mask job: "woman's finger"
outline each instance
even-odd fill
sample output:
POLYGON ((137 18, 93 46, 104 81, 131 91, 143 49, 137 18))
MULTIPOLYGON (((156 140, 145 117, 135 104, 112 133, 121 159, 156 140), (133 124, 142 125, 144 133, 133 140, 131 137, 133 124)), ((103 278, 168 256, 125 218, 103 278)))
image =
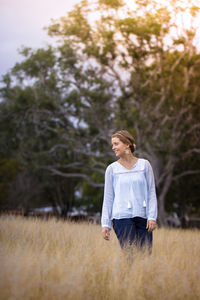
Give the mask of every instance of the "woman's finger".
POLYGON ((156 227, 156 222, 149 220, 148 219, 146 229, 148 229, 148 232, 152 232, 156 227))
POLYGON ((109 240, 109 238, 110 234, 109 229, 103 229, 102 231, 102 235, 105 240, 109 240))

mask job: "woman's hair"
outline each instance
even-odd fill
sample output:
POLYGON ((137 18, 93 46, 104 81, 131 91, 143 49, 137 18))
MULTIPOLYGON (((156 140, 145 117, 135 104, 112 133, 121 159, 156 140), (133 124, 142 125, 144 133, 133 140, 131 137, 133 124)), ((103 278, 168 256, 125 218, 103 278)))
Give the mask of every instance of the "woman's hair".
POLYGON ((121 131, 118 131, 112 135, 112 138, 116 137, 120 139, 119 140, 125 144, 128 144, 131 151, 133 153, 135 150, 134 143, 135 145, 135 139, 133 137, 128 131, 124 130, 119 130, 121 131))

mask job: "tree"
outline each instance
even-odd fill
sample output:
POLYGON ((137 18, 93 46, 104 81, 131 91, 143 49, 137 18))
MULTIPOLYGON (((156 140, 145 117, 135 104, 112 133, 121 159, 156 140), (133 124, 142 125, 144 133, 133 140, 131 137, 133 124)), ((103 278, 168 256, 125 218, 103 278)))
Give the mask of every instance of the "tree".
MULTIPOLYGON (((195 44, 195 24, 199 15, 199 7, 191 1, 182 8, 179 1, 169 1, 172 5, 168 8, 156 1, 142 0, 135 1, 135 8, 129 8, 118 0, 101 0, 92 3, 85 1, 75 7, 67 16, 53 22, 48 28, 49 35, 58 39, 58 47, 37 50, 25 49, 21 52, 25 57, 25 61, 15 66, 12 73, 19 82, 19 86, 11 87, 11 78, 5 80, 6 86, 3 90, 3 96, 8 103, 17 97, 19 91, 24 95, 28 89, 31 93, 31 97, 27 95, 28 103, 32 99, 31 109, 25 111, 28 119, 32 116, 31 126, 26 119, 27 135, 30 131, 29 126, 34 127, 34 135, 41 141, 40 155, 36 157, 43 157, 36 165, 51 174, 72 180, 74 178, 87 181, 95 187, 103 187, 103 174, 107 164, 114 159, 110 147, 110 136, 117 128, 126 128, 137 138, 137 154, 150 160, 154 168, 159 206, 159 216, 161 225, 165 223, 165 200, 173 183, 187 176, 199 174, 200 170, 194 163, 191 168, 187 163, 191 155, 197 162, 197 155, 200 151, 198 143, 199 137, 199 75, 200 54, 195 44), (175 21, 186 11, 191 17, 191 28, 181 28, 175 21), (53 134, 49 140, 49 133, 53 134)), ((33 153, 33 148, 25 141, 21 145, 33 153)), ((21 147, 19 153, 23 153, 21 147)))
POLYGON ((63 18, 49 27, 49 35, 62 37, 64 43, 70 42, 72 46, 80 51, 87 61, 93 59, 106 76, 103 77, 112 81, 117 91, 117 99, 113 101, 115 116, 115 127, 126 127, 137 137, 138 153, 151 161, 154 166, 159 203, 159 210, 160 222, 164 224, 165 216, 165 207, 164 202, 167 194, 173 182, 185 176, 200 173, 198 168, 182 170, 179 174, 175 174, 176 166, 184 162, 186 158, 190 157, 200 152, 198 144, 200 123, 198 119, 199 109, 199 71, 200 55, 194 43, 195 39, 195 31, 194 22, 199 14, 199 8, 192 3, 188 4, 183 10, 191 13, 191 25, 189 29, 180 28, 175 19, 182 13, 183 9, 179 2, 171 1, 171 11, 164 6, 159 4, 155 1, 136 1, 136 9, 127 10, 123 17, 119 14, 123 4, 119 1, 99 1, 99 9, 100 16, 98 20, 94 22, 93 27, 89 24, 89 15, 94 11, 84 2, 69 14, 68 18, 63 18), (188 144, 183 143, 188 139, 188 144), (175 35, 171 32, 176 30, 175 35), (171 40, 166 43, 166 39, 171 40))

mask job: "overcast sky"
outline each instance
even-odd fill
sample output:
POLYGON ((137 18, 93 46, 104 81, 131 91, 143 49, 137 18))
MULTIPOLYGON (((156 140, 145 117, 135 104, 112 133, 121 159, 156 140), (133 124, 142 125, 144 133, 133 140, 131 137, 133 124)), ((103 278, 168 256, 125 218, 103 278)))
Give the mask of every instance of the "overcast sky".
MULTIPOLYGON (((66 15, 67 11, 71 10, 75 4, 79 3, 81 0, 0 0, 0 40, 1 44, 0 49, 0 80, 3 74, 7 73, 15 64, 15 63, 20 61, 22 57, 18 54, 18 50, 23 46, 34 48, 43 47, 51 40, 43 28, 49 26, 51 18, 56 19, 60 18, 62 16, 66 15)), ((198 40, 198 47, 200 50, 200 27, 199 25, 198 40)), ((125 0, 126 3, 133 4, 133 0, 125 0)), ((184 18, 185 24, 189 20, 186 14, 184 18)), ((162 2, 167 0, 157 0, 162 2)), ((196 0, 199 6, 199 0, 196 0)))
POLYGON ((67 11, 71 10, 75 4, 80 2, 80 0, 0 0, 0 39, 1 43, 0 52, 0 80, 2 75, 9 71, 10 68, 13 67, 15 63, 20 61, 21 57, 17 51, 22 45, 27 47, 36 48, 45 46, 49 39, 46 32, 42 27, 49 26, 51 17, 55 19, 65 15, 67 11))

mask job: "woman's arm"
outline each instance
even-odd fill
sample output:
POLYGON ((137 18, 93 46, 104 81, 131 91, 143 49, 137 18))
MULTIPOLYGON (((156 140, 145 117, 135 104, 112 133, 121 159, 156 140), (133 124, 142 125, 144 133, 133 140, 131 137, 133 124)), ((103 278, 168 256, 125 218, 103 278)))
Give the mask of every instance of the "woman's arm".
POLYGON ((102 227, 108 227, 111 231, 111 224, 112 210, 114 197, 113 184, 113 174, 112 167, 110 166, 108 166, 105 173, 105 177, 104 194, 103 205, 102 210, 102 214, 101 221, 102 227))
POLYGON ((157 199, 156 195, 155 182, 154 177, 153 170, 149 161, 147 159, 146 163, 146 167, 145 169, 147 184, 148 189, 147 193, 148 199, 148 204, 147 219, 149 220, 156 221, 157 217, 157 199))

